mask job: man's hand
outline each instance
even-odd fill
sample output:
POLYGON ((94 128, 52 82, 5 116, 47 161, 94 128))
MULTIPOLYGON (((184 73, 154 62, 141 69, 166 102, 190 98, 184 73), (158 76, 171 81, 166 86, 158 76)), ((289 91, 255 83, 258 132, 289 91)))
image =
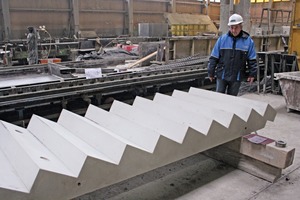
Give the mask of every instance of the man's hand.
POLYGON ((253 83, 254 79, 254 77, 248 77, 247 81, 250 83, 253 83))
POLYGON ((214 79, 214 77, 209 77, 209 79, 212 83, 214 79))

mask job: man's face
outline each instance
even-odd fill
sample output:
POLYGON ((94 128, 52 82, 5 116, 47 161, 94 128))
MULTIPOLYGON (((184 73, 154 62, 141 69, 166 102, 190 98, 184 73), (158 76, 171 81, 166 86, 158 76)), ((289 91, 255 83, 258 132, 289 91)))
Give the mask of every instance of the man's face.
POLYGON ((233 25, 229 26, 230 31, 232 34, 232 35, 236 37, 241 31, 242 29, 242 25, 240 24, 236 25, 233 25))

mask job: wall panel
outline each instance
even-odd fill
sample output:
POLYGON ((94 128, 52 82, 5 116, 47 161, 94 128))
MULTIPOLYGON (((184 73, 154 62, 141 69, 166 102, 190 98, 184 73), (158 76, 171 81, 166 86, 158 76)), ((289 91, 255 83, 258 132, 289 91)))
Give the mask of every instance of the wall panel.
POLYGON ((87 0, 83 1, 80 1, 79 9, 80 15, 79 13, 79 18, 80 24, 79 29, 85 31, 95 31, 100 36, 114 36, 124 34, 125 24, 125 19, 126 11, 125 2, 122 0, 100 1, 102 0, 87 0))
POLYGON ((27 31, 27 26, 33 26, 38 27, 45 24, 47 30, 50 32, 53 37, 67 36, 65 32, 68 31, 70 23, 69 15, 70 11, 68 0, 53 0, 49 1, 37 0, 28 0, 24 1, 16 0, 10 0, 9 2, 11 23, 12 31, 12 38, 24 38, 27 31))
POLYGON ((115 36, 125 34, 123 33, 124 25, 124 14, 122 13, 87 13, 83 12, 85 13, 80 13, 80 30, 90 31, 94 31, 100 36, 115 36))
POLYGON ((201 12, 201 6, 200 2, 188 0, 179 0, 181 1, 177 1, 176 10, 176 12, 181 13, 198 14, 202 13, 201 12))
MULTIPOLYGON (((47 29, 53 37, 61 37, 72 36, 74 33, 74 21, 72 11, 72 0, 7 0, 9 3, 9 13, 11 28, 11 35, 10 39, 16 39, 25 38, 24 34, 27 26, 36 26, 45 25, 47 29)), ((128 34, 129 28, 128 10, 127 0, 78 0, 78 10, 79 14, 78 19, 79 23, 78 30, 85 31, 95 30, 99 36, 114 36, 122 34, 128 34)), ((163 0, 131 0, 133 11, 133 32, 136 36, 138 32, 138 23, 161 23, 165 22, 164 15, 165 12, 172 12, 172 6, 171 1, 163 0)), ((211 19, 219 24, 220 8, 219 3, 210 3, 207 9, 199 1, 191 0, 176 0, 176 13, 206 14, 206 11, 211 19)), ((269 5, 266 3, 251 4, 251 19, 252 25, 259 22, 262 8, 269 5)), ((273 8, 278 9, 291 9, 291 2, 273 2, 273 8)), ((1 12, 0 19, 0 39, 3 40, 5 31, 4 24, 3 12, 1 12)), ((287 17, 285 13, 285 18, 287 17)))

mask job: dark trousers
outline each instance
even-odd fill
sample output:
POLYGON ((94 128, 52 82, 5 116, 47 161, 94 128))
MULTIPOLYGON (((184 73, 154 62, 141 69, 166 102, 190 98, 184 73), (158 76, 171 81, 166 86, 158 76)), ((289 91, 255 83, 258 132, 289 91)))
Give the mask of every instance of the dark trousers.
POLYGON ((238 94, 241 83, 240 81, 228 81, 220 79, 217 79, 216 84, 216 92, 223 93, 225 93, 229 95, 237 96, 238 94))

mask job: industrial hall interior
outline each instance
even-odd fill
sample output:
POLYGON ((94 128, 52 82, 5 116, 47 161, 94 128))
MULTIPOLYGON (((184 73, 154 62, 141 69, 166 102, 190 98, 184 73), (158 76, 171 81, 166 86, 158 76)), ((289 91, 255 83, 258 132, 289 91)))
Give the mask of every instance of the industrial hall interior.
POLYGON ((0 0, 0 186, 0 200, 272 200, 300 200, 300 73, 299 69, 300 39, 300 0, 25 0, 0 0))

